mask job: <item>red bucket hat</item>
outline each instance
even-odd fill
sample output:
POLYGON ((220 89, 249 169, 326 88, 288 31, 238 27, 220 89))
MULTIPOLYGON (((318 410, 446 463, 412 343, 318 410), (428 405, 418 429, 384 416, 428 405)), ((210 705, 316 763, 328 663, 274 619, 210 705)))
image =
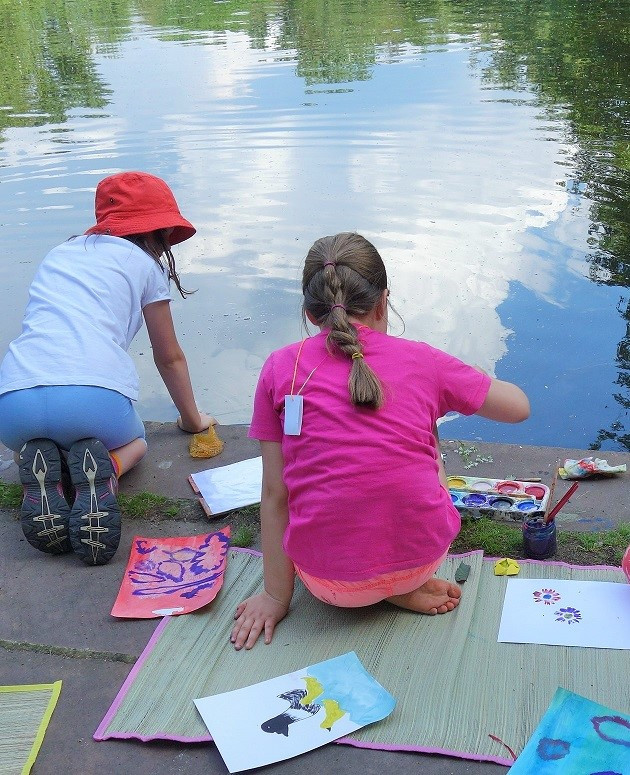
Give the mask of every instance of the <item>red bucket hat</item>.
POLYGON ((130 171, 112 175, 99 182, 95 196, 95 207, 96 225, 87 230, 85 234, 106 234, 119 237, 150 232, 159 229, 174 228, 168 240, 172 246, 193 236, 197 230, 181 214, 173 194, 167 184, 160 178, 145 172, 130 171))

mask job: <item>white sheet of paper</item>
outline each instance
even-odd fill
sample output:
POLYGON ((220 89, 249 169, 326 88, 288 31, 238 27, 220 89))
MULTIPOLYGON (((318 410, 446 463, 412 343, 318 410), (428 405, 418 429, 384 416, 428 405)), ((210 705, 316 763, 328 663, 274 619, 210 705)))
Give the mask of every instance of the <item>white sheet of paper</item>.
POLYGON ((201 495, 211 510, 213 515, 260 502, 262 482, 262 457, 257 457, 232 464, 191 474, 191 476, 201 495))
POLYGON ((230 772, 236 772, 285 760, 319 747, 389 715, 395 706, 395 700, 365 669, 354 652, 349 653, 288 674, 237 690, 193 700, 230 772), (304 706, 300 701, 307 691, 314 697, 304 706))
POLYGON ((630 649, 630 585, 625 583, 544 579, 513 579, 508 579, 499 631, 498 642, 510 642, 619 649, 630 649))

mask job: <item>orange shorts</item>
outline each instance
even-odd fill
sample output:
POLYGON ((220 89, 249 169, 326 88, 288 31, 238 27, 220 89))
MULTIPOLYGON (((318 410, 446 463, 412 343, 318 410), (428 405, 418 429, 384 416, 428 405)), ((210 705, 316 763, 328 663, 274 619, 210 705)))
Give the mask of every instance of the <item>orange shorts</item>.
POLYGON ((296 566, 295 571, 306 587, 315 597, 326 603, 339 607, 359 607, 371 605, 377 603, 395 595, 405 594, 418 588, 433 576, 437 569, 446 557, 447 552, 437 560, 424 566, 379 575, 369 579, 358 581, 344 581, 321 579, 306 573, 296 566))

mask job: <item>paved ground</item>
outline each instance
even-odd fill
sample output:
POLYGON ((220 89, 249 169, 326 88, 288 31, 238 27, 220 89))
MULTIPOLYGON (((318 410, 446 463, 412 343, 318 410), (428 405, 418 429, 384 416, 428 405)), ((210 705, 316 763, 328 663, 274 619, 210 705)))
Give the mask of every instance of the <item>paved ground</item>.
MULTIPOLYGON (((147 773, 169 775, 176 773, 222 775, 227 771, 213 744, 142 743, 131 741, 94 742, 91 737, 156 626, 155 620, 119 621, 108 615, 119 587, 133 536, 190 535, 226 524, 226 520, 208 521, 200 507, 186 508, 187 520, 160 522, 129 520, 123 526, 122 546, 109 565, 89 569, 72 555, 52 557, 35 552, 22 537, 16 511, 0 510, 0 603, 3 613, 0 625, 0 684, 45 683, 63 679, 62 693, 33 770, 34 775, 63 772, 71 775, 147 773)), ((192 472, 258 455, 257 443, 248 440, 244 426, 221 426, 219 434, 226 444, 223 454, 212 460, 191 460, 187 448, 188 438, 171 425, 147 424, 150 452, 138 469, 120 480, 123 493, 148 491, 195 501, 186 477, 192 472)), ((507 769, 498 765, 427 755, 371 751, 331 744, 304 757, 266 768, 268 773, 292 773, 302 769, 339 775, 378 775, 395 769, 401 775, 424 772, 434 775, 499 775, 507 769)), ((444 442, 448 474, 477 474, 491 477, 540 478, 549 485, 558 460, 592 454, 584 451, 475 443, 476 451, 468 443, 444 442), (476 462, 477 456, 493 458, 465 470, 466 461, 476 462)), ((605 529, 620 521, 630 522, 630 503, 626 476, 611 480, 585 480, 559 518, 560 526, 587 530, 605 529)), ((5 481, 18 481, 17 471, 7 451, 0 448, 0 477, 5 481)), ((630 455, 619 453, 601 454, 611 463, 630 463, 630 455)), ((558 483, 556 500, 568 486, 566 482, 558 483)))

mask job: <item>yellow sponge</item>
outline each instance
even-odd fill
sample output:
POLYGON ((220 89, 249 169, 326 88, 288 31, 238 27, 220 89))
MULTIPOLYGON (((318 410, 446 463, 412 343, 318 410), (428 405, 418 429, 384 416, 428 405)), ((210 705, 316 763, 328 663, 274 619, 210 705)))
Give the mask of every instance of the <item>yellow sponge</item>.
POLYGON ((517 575, 520 570, 520 566, 516 560, 509 558, 503 558, 496 561, 494 567, 494 575, 504 575, 508 576, 517 575))
POLYGON ((195 434, 192 438, 189 446, 189 450, 191 457, 198 458, 208 458, 216 456, 222 452, 225 443, 219 438, 215 430, 214 426, 211 425, 206 432, 195 434))

